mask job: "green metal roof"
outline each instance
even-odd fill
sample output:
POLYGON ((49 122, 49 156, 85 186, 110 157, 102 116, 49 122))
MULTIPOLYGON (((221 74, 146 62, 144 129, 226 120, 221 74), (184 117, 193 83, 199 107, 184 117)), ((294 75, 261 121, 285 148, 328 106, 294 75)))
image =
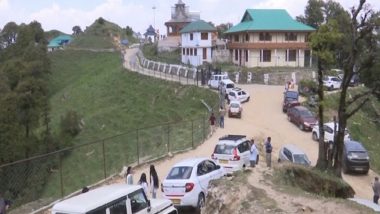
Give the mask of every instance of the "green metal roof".
POLYGON ((73 38, 69 35, 61 35, 57 37, 56 37, 53 39, 49 41, 48 47, 60 47, 64 44, 62 43, 69 43, 72 39, 73 38))
POLYGON ((179 32, 182 33, 199 32, 213 32, 217 29, 210 24, 202 20, 197 20, 199 21, 195 21, 188 24, 179 32))
POLYGON ((252 31, 314 31, 315 29, 309 26, 299 22, 295 20, 290 16, 286 10, 282 9, 247 9, 245 12, 243 17, 240 23, 236 25, 229 29, 226 33, 232 33, 252 31))

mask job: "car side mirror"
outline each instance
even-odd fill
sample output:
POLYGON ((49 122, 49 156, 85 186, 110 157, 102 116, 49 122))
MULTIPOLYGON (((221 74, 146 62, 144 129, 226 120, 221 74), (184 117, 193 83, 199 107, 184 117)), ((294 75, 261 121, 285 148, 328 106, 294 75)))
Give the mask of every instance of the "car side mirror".
POLYGON ((220 165, 216 165, 216 169, 220 169, 222 167, 220 165))
POLYGON ((151 205, 150 200, 147 200, 147 204, 148 206, 147 211, 150 212, 151 210, 151 205))

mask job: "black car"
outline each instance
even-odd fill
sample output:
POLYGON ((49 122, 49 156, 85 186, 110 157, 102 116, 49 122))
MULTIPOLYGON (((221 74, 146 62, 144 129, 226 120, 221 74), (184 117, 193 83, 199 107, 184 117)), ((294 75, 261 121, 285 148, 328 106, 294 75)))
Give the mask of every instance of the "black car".
POLYGON ((298 102, 299 94, 297 91, 285 91, 284 94, 284 98, 282 108, 283 112, 286 113, 288 108, 300 105, 299 100, 298 102))
POLYGON ((370 167, 369 162, 369 156, 367 151, 360 142, 349 140, 351 141, 347 141, 344 143, 343 158, 343 165, 342 163, 343 171, 344 173, 353 172, 360 172, 366 174, 368 173, 370 167))

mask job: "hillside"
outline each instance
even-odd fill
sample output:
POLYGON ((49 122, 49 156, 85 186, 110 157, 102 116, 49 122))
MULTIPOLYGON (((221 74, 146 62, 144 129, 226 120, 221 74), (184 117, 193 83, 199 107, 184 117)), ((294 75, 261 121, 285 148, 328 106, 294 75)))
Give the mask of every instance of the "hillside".
POLYGON ((51 31, 46 31, 45 33, 45 37, 47 41, 49 41, 54 38, 60 35, 66 35, 66 33, 64 33, 58 30, 49 30, 51 31))
POLYGON ((119 26, 102 18, 98 18, 94 23, 87 27, 81 35, 75 36, 73 41, 71 42, 70 47, 82 48, 103 49, 107 49, 114 48, 114 44, 112 42, 114 37, 120 38, 120 41, 124 39, 128 39, 132 43, 137 42, 137 39, 132 36, 128 36, 125 30, 119 26))

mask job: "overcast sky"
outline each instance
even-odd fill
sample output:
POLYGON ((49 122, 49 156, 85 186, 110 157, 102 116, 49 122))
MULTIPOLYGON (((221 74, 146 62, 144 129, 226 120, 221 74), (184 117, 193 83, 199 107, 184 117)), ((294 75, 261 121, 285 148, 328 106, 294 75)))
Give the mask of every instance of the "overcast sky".
MULTIPOLYGON (((166 33, 166 28, 163 24, 170 19, 171 12, 171 8, 179 0, 0 0, 0 28, 10 21, 14 21, 18 24, 23 23, 28 23, 34 20, 40 22, 45 30, 57 29, 66 33, 72 33, 72 26, 79 25, 83 29, 95 21, 99 16, 117 24, 122 27, 131 26, 134 31, 144 33, 147 28, 150 24, 155 25, 160 31, 160 33, 166 33)), ((199 11, 202 19, 217 24, 229 22, 236 24, 240 21, 245 9, 252 8, 285 9, 294 17, 303 13, 307 0, 182 0, 186 5, 190 7, 190 11, 199 11)), ((359 2, 359 0, 338 0, 347 9, 359 2)), ((380 0, 366 0, 372 5, 375 10, 380 10, 380 0)))

